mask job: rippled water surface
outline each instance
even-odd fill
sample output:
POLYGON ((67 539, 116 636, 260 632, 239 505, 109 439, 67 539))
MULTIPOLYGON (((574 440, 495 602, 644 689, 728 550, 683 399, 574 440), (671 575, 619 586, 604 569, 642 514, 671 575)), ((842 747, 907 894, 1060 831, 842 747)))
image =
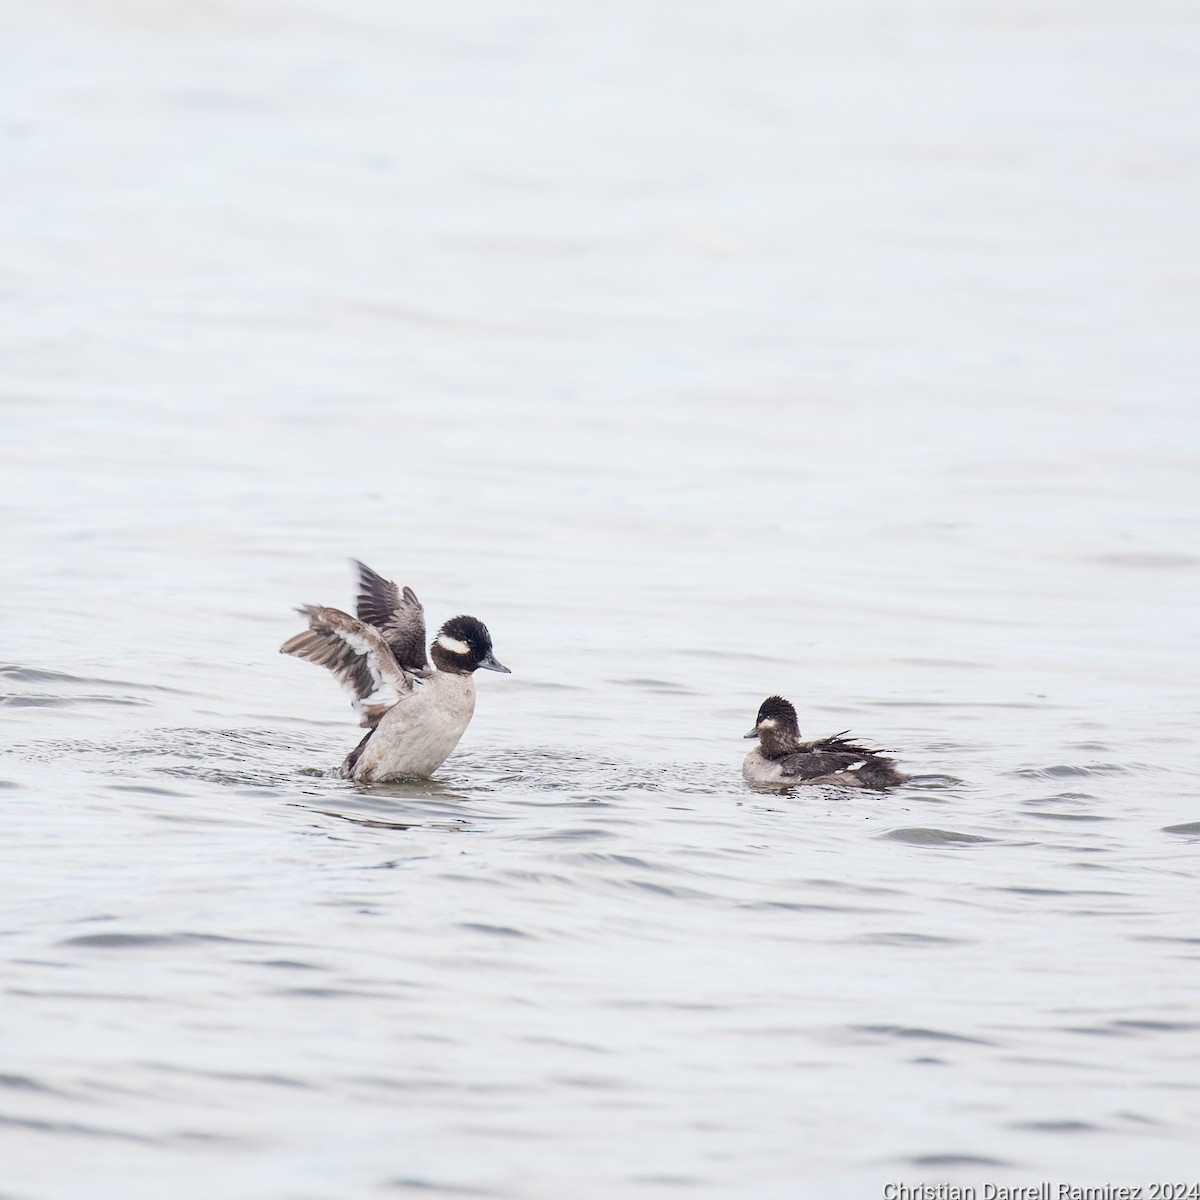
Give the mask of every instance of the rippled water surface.
POLYGON ((7 1200, 140 1197, 330 1200, 405 1195, 524 1197, 878 1197, 886 1184, 1194 1181, 1200 1120, 1197 444, 1198 17, 1189 5, 836 4, 393 4, 323 0, 159 5, 64 0, 10 7, 3 37, 0 322, 2 978, 0 1193, 7 1200), (475 723, 434 782, 362 789, 332 776, 358 731, 330 677, 278 652, 304 602, 351 605, 351 554, 418 590, 433 624, 464 610, 485 619, 513 676, 482 676, 475 723), (747 792, 738 771, 757 704, 776 690, 794 700, 808 734, 852 728, 922 777, 891 794, 747 792))

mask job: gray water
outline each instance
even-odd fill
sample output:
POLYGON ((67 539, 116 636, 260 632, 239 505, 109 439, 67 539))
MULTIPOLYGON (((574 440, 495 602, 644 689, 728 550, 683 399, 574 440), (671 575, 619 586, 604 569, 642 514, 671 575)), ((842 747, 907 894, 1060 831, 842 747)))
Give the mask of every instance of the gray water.
POLYGON ((886 1185, 1195 1182, 1200 1115, 1197 716, 1200 18, 1192 4, 884 3, 384 3, 380 0, 241 0, 237 3, 15 2, 0 37, 0 403, 3 882, 0 1194, 7 1200, 132 1197, 340 1200, 347 1197, 876 1197, 886 1185), (483 676, 476 716, 459 749, 431 784, 357 789, 331 774, 359 731, 329 676, 277 653, 303 603, 351 604, 350 554, 417 590, 433 625, 459 611, 484 618, 512 677, 483 676), (749 793, 740 782, 741 736, 769 692, 789 696, 808 735, 850 728, 927 777, 890 794, 749 793))

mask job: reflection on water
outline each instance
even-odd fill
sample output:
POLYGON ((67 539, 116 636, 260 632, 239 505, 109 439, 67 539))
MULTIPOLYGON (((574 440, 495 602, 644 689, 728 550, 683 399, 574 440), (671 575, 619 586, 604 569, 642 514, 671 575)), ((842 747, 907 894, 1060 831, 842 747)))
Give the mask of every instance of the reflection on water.
POLYGON ((886 1182, 1137 1184, 1190 1174, 1200 1111, 1194 1049, 1196 778, 1196 284, 1177 267, 1195 253, 1193 26, 1155 12, 1022 14, 857 0, 836 6, 446 4, 421 13, 363 3, 134 8, 108 2, 26 7, 8 21, 4 146, 0 500, 6 565, 1 669, 6 1059, 0 1068, 1 1193, 18 1197, 662 1196, 878 1196, 886 1182), (475 721, 435 781, 361 788, 335 775, 360 731, 328 678, 277 654, 300 600, 351 594, 350 555, 415 588, 430 613, 478 612, 513 676, 480 680, 475 721), (758 796, 740 782, 744 729, 771 692, 792 697, 807 737, 843 729, 895 752, 914 780, 886 795, 812 787, 758 796))

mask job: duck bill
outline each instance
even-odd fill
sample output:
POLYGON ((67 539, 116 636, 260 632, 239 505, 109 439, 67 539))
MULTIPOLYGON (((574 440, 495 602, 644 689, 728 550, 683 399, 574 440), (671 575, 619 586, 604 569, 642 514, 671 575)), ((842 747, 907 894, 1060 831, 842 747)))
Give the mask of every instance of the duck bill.
POLYGON ((511 673, 510 669, 502 664, 489 652, 487 656, 478 664, 479 669, 484 669, 504 673, 511 673))
POLYGON ((757 728, 756 728, 743 735, 745 739, 756 738, 758 737, 758 732, 757 728))

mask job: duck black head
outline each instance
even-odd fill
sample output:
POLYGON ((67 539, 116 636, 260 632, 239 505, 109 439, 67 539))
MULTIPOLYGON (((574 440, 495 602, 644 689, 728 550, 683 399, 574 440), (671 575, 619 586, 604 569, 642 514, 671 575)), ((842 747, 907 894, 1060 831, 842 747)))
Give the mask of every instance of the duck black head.
POLYGON ((782 753, 793 748, 799 741, 800 733, 796 711, 791 703, 777 694, 767 698, 760 706, 753 729, 746 734, 746 738, 759 737, 764 755, 769 757, 774 753, 782 753))
POLYGON ((469 674, 478 669, 483 669, 509 673, 509 669, 496 660, 492 652, 492 641, 487 627, 473 616, 461 615, 452 618, 442 625, 431 647, 431 656, 436 669, 450 673, 469 674))

